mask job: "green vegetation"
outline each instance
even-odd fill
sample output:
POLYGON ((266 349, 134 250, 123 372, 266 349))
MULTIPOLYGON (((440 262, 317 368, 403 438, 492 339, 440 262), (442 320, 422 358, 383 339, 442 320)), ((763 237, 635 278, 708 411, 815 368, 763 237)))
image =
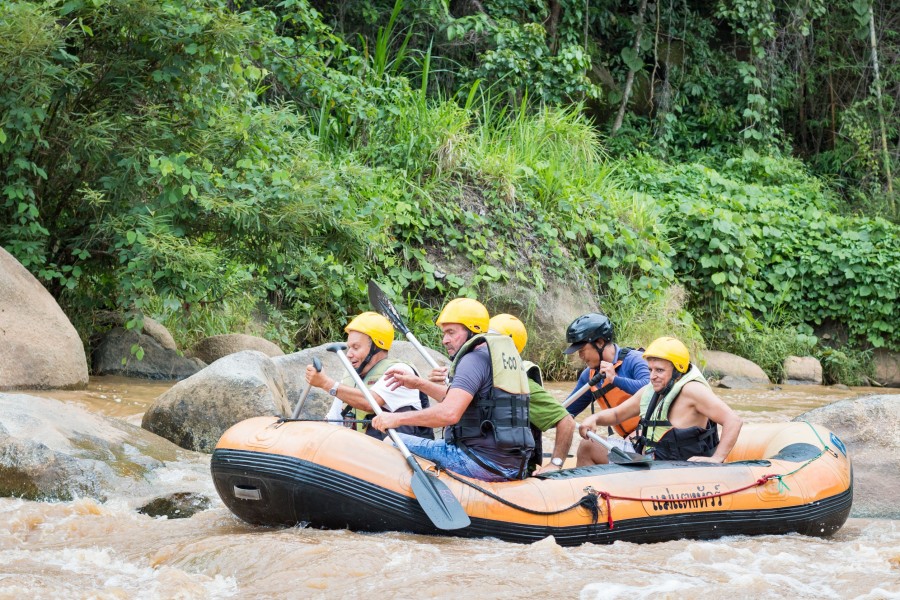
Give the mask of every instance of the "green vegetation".
MULTIPOLYGON (((406 317, 424 342, 435 343, 434 315, 448 295, 478 295, 489 305, 511 288, 541 290, 574 279, 586 284, 617 323, 621 342, 638 346, 663 333, 679 334, 694 350, 709 346, 743 354, 777 377, 785 355, 813 353, 822 360, 829 380, 858 384, 872 347, 900 350, 900 233, 891 173, 897 173, 899 42, 888 4, 873 6, 881 46, 880 99, 870 90, 869 6, 862 0, 833 7, 811 0, 776 7, 765 0, 722 0, 714 5, 658 4, 644 14, 627 2, 574 3, 505 0, 485 6, 350 0, 315 8, 305 0, 48 0, 0 4, 0 243, 48 286, 89 343, 95 319, 103 309, 127 312, 129 327, 140 327, 144 314, 164 322, 183 346, 205 335, 234 331, 257 332, 291 349, 338 337, 347 316, 367 307, 364 283, 373 276, 406 303, 406 317), (830 347, 822 328, 844 343, 830 347), (624 105, 622 127, 609 128, 624 105)), ((536 347, 549 375, 566 375, 564 363, 536 347)), ((547 309, 522 300, 521 315, 547 309)))

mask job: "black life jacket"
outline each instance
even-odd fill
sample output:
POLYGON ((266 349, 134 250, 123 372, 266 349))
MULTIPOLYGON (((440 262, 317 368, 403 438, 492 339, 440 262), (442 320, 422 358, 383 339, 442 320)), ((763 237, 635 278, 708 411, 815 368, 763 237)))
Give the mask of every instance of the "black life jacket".
POLYGON ((719 443, 717 425, 709 419, 705 428, 695 426, 684 428, 675 428, 668 419, 669 410, 679 396, 685 384, 692 381, 698 381, 710 387, 698 368, 691 364, 690 370, 659 393, 654 392, 651 385, 645 387, 641 400, 642 414, 634 445, 637 453, 652 453, 655 460, 685 461, 694 456, 712 456, 719 443))
POLYGON ((528 380, 521 359, 510 336, 489 333, 474 336, 458 351, 450 370, 451 383, 461 358, 484 343, 489 354, 491 367, 492 386, 488 394, 477 393, 465 410, 458 423, 445 429, 445 442, 459 446, 474 461, 488 471, 507 477, 506 473, 500 472, 485 461, 507 470, 517 472, 516 479, 524 478, 528 461, 534 452, 535 440, 530 428, 528 408, 529 394, 528 380))

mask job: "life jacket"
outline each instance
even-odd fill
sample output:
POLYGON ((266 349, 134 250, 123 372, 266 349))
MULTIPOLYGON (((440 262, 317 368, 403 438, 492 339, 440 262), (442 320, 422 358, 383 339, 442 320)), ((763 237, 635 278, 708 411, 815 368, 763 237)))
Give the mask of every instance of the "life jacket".
MULTIPOLYGON (((535 471, 543 462, 543 453, 542 438, 543 432, 537 427, 529 421, 529 425, 534 439, 534 451, 531 458, 528 463, 527 470, 529 475, 535 471)), ((542 387, 543 376, 540 367, 535 363, 528 361, 523 361, 523 367, 529 380, 530 379, 542 387)))
MULTIPOLYGON (((613 408, 628 400, 632 395, 615 385, 615 379, 612 383, 606 384, 602 381, 596 386, 590 388, 593 397, 601 407, 603 409, 613 408)), ((611 427, 624 439, 637 428, 640 418, 637 416, 611 427)), ((618 355, 617 360, 613 365, 615 369, 619 368, 628 354, 635 350, 631 348, 621 348, 618 355)), ((596 370, 592 369, 589 372, 589 379, 595 375, 596 370)))
POLYGON ((645 386, 641 398, 640 412, 642 416, 640 420, 640 433, 635 444, 635 449, 639 452, 652 451, 656 460, 686 460, 694 456, 712 456, 719 442, 717 425, 709 419, 705 428, 694 426, 686 428, 675 428, 668 419, 669 412, 686 384, 693 381, 697 381, 710 388, 709 384, 696 366, 691 365, 688 371, 672 384, 663 398, 659 398, 664 391, 657 394, 650 385, 645 386))
MULTIPOLYGON (((396 359, 383 359, 373 366, 362 379, 366 386, 370 387, 379 381, 390 367, 399 364, 406 364, 412 368, 414 373, 418 374, 413 366, 396 359)), ((434 439, 433 428, 409 425, 398 427, 396 431, 428 439, 434 439)), ((371 420, 376 415, 369 411, 352 407, 347 405, 342 413, 345 417, 353 415, 356 421, 371 420)), ((386 434, 379 431, 370 425, 358 422, 349 424, 350 428, 362 431, 371 437, 381 440, 385 438, 386 434)), ((344 385, 351 387, 357 387, 354 378, 348 375, 340 382, 344 385)), ((428 408, 429 404, 428 397, 420 391, 419 396, 422 409, 428 408)), ((403 412, 419 410, 411 406, 405 406, 394 412, 403 412)), ((382 410, 392 412, 385 405, 382 410)))
POLYGON ((462 449, 472 460, 489 471, 504 477, 509 477, 485 461, 518 474, 513 478, 520 479, 525 476, 527 463, 534 451, 535 440, 530 428, 528 408, 529 394, 528 379, 521 359, 510 336, 490 333, 474 336, 459 350, 449 371, 449 376, 451 383, 461 359, 475 348, 485 344, 490 357, 492 386, 488 394, 477 392, 463 413, 458 423, 445 429, 445 441, 462 449))

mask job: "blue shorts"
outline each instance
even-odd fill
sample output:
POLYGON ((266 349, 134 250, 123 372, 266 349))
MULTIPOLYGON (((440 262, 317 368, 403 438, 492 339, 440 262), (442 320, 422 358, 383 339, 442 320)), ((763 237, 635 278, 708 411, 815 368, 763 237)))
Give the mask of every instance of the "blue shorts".
POLYGON ((439 464, 441 468, 465 476, 489 482, 506 481, 516 478, 518 473, 497 467, 488 461, 483 459, 482 460, 507 476, 501 476, 486 469, 474 461, 461 449, 457 445, 448 444, 443 440, 432 440, 397 432, 398 436, 406 445, 412 454, 439 464))

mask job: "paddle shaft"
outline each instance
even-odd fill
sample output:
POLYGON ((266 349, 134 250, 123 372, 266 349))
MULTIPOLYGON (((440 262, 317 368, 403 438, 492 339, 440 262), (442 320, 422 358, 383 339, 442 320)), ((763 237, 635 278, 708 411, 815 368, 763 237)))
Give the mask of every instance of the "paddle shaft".
POLYGON ((570 395, 561 405, 566 408, 585 393, 590 390, 591 387, 601 384, 604 378, 602 372, 598 371, 598 373, 582 386, 570 395))
POLYGON ((368 285, 368 294, 370 303, 375 309, 389 320, 396 329, 403 333, 407 340, 413 344, 416 349, 431 367, 433 369, 437 369, 439 365, 422 344, 417 339, 402 320, 396 308, 384 292, 373 280, 369 280, 368 285))
POLYGON ((434 369, 438 368, 439 366, 435 359, 427 351, 416 338, 412 332, 407 330, 405 334, 407 340, 411 342, 430 366, 434 369))
MULTIPOLYGON (((360 390, 363 394, 373 411, 377 415, 381 415, 383 411, 375 400, 370 391, 352 365, 344 352, 346 344, 332 344, 325 349, 335 353, 360 390)), ((408 449, 393 429, 388 429, 387 432, 393 442, 400 450, 407 462, 415 461, 408 449)))
MULTIPOLYGON (((292 415, 292 419, 296 419, 298 418, 303 405, 305 402, 313 386, 309 385, 302 394, 295 407, 292 415)), ((321 372, 322 368, 321 362, 318 357, 313 357, 313 365, 317 372, 321 372)))
MULTIPOLYGON (((472 524, 463 506, 448 487, 435 476, 425 472, 394 430, 389 428, 387 432, 396 447, 400 450, 412 472, 410 488, 423 511, 437 528, 447 530, 462 529, 472 524)), ((372 410, 379 416, 383 412, 345 354, 346 344, 339 343, 328 346, 327 350, 335 353, 364 395, 372 410)))

